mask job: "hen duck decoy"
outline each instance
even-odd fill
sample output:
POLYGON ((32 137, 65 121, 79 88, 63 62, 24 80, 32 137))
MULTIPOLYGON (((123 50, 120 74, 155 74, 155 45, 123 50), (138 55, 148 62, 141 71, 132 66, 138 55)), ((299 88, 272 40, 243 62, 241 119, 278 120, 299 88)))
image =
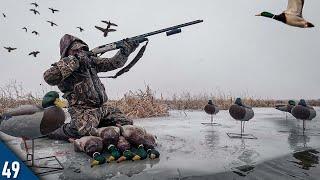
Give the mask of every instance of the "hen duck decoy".
POLYGON ((282 111, 286 113, 286 120, 287 118, 287 113, 291 113, 292 108, 296 105, 296 102, 293 100, 289 100, 287 104, 279 104, 275 106, 275 110, 276 109, 280 111, 282 111))
POLYGON ((85 136, 78 139, 74 139, 76 140, 70 139, 69 140, 72 144, 73 142, 74 147, 74 151, 77 152, 83 152, 90 156, 91 157, 93 157, 93 154, 97 152, 100 153, 103 151, 103 143, 101 138, 100 137, 92 136, 85 136))
POLYGON ((118 148, 120 152, 124 152, 124 151, 132 149, 131 148, 131 146, 129 142, 122 136, 120 136, 116 146, 118 147, 116 148, 118 148))
POLYGON ((137 146, 145 143, 145 137, 146 133, 145 129, 139 126, 133 125, 125 125, 120 127, 121 135, 132 145, 137 146))
POLYGON ((278 15, 274 15, 273 13, 267 12, 265 11, 256 15, 257 16, 261 16, 274 19, 278 21, 280 21, 288 25, 296 27, 305 28, 310 28, 314 27, 314 25, 303 18, 303 17, 302 13, 304 4, 304 0, 288 0, 288 2, 287 9, 280 14, 278 15))
POLYGON ((66 118, 62 107, 66 107, 65 106, 64 102, 59 99, 59 95, 56 91, 51 91, 46 93, 42 101, 42 105, 23 105, 13 109, 10 109, 1 115, 2 119, 4 119, 0 126, 0 131, 11 136, 18 137, 22 137, 26 139, 32 139, 44 136, 52 132, 57 129, 64 124, 66 118))
POLYGON ((316 117, 316 112, 314 108, 308 105, 304 99, 301 99, 298 104, 297 106, 293 107, 292 111, 291 112, 292 114, 296 119, 303 120, 303 133, 305 130, 305 121, 308 120, 310 121, 316 117))
POLYGON ((214 105, 212 100, 209 100, 207 105, 204 107, 204 110, 207 114, 211 115, 211 123, 201 123, 204 124, 208 124, 212 125, 217 123, 213 123, 213 115, 217 114, 219 111, 219 107, 215 105, 214 105))
POLYGON ((144 140, 143 144, 146 149, 152 149, 156 147, 157 145, 156 139, 157 137, 149 133, 146 133, 144 136, 144 140))
POLYGON ((234 104, 229 108, 229 112, 232 118, 234 118, 236 120, 241 121, 241 130, 240 137, 242 138, 243 135, 247 135, 242 133, 244 133, 244 124, 247 120, 248 121, 254 117, 254 112, 252 108, 252 107, 247 106, 243 104, 241 98, 237 98, 234 104))
POLYGON ((94 132, 91 134, 102 138, 104 147, 106 148, 110 146, 108 145, 117 145, 117 144, 119 140, 120 133, 120 129, 118 127, 114 126, 108 126, 110 127, 105 127, 99 128, 94 132))

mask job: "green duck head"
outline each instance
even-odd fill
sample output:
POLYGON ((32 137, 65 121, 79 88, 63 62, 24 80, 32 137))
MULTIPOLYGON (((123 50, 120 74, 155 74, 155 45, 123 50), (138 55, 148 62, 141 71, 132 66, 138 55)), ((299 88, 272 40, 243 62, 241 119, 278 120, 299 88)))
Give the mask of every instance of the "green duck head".
POLYGON ((295 106, 296 104, 297 103, 293 100, 289 100, 288 103, 290 105, 295 106))
POLYGON ((49 91, 51 92, 46 93, 43 98, 42 103, 42 107, 45 108, 53 106, 56 106, 62 108, 66 107, 65 103, 61 100, 60 101, 58 92, 54 91, 49 91))
POLYGON ((109 159, 108 157, 107 162, 111 162, 119 159, 121 155, 119 151, 115 146, 111 144, 110 146, 109 144, 108 150, 110 154, 109 159))
POLYGON ((95 152, 93 155, 93 161, 91 163, 91 168, 98 165, 103 164, 106 162, 105 156, 104 158, 99 152, 95 152))
POLYGON ((122 153, 124 154, 117 160, 117 163, 119 163, 126 160, 132 160, 132 158, 136 155, 130 150, 126 150, 122 153))
POLYGON ((147 152, 145 150, 143 145, 141 145, 143 144, 139 145, 137 151, 136 150, 136 154, 132 159, 133 161, 146 159, 147 157, 147 152))
POLYGON ((159 158, 160 154, 159 151, 158 151, 155 149, 149 149, 148 148, 147 153, 150 159, 154 159, 159 158))
POLYGON ((269 18, 273 18, 275 15, 269 12, 263 11, 265 12, 260 13, 254 16, 261 16, 269 18))

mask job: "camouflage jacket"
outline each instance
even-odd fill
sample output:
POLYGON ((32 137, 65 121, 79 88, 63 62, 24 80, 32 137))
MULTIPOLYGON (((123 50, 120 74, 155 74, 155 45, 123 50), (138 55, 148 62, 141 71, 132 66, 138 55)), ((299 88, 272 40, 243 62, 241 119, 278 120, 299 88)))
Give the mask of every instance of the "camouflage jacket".
POLYGON ((112 58, 102 58, 90 56, 88 55, 87 51, 81 51, 74 56, 66 56, 68 49, 73 48, 73 44, 79 45, 84 48, 88 50, 89 49, 86 43, 75 37, 70 35, 65 35, 60 42, 60 50, 61 58, 57 63, 52 64, 52 67, 44 72, 44 78, 47 83, 52 86, 57 85, 60 90, 65 94, 62 96, 68 100, 69 106, 96 107, 101 107, 103 103, 107 101, 107 97, 104 86, 98 77, 97 73, 110 71, 121 67, 125 64, 128 58, 127 56, 123 55, 119 52, 112 58))

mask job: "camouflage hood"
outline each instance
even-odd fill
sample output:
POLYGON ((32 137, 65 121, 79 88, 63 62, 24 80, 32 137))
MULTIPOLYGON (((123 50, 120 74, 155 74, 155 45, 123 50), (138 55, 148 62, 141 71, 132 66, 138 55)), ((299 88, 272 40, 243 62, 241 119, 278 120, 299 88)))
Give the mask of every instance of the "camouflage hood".
POLYGON ((75 49, 86 48, 86 50, 89 50, 89 48, 87 44, 80 39, 71 35, 67 34, 66 34, 61 38, 60 43, 60 52, 61 58, 63 58, 67 56, 67 54, 68 50, 72 48, 75 49))

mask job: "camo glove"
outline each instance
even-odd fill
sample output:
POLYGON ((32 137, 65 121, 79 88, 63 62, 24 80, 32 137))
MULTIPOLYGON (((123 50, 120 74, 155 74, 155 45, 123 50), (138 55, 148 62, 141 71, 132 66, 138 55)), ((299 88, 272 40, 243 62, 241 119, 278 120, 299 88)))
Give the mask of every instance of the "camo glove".
POLYGON ((120 50, 121 54, 127 57, 133 52, 134 52, 139 45, 140 44, 136 41, 133 41, 128 39, 124 39, 122 44, 120 48, 120 50))
POLYGON ((64 79, 70 76, 73 72, 79 68, 79 62, 75 56, 69 56, 62 59, 56 63, 55 64, 59 69, 62 75, 63 79, 64 79))

